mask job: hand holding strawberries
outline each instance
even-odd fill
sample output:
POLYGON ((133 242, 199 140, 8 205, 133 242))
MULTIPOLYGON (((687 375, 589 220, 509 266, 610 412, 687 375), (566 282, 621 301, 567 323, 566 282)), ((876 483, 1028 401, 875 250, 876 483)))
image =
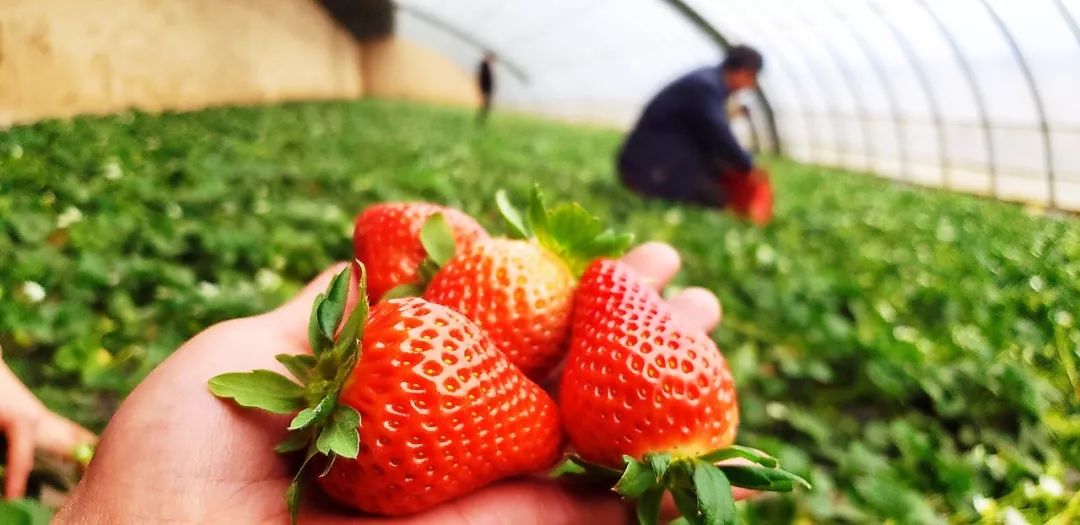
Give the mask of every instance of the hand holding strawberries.
MULTIPOLYGON (((344 265, 338 265, 322 273, 292 300, 271 313, 217 324, 189 341, 160 366, 127 398, 107 429, 86 476, 56 520, 60 523, 148 523, 172 520, 237 523, 288 522, 283 495, 297 464, 271 450, 286 434, 289 418, 245 410, 221 402, 206 393, 206 380, 223 372, 264 368, 287 372, 274 358, 277 353, 306 353, 307 322, 311 304, 344 265)), ((486 523, 573 525, 583 523, 631 523, 631 513, 611 491, 582 492, 577 486, 571 491, 547 479, 524 478, 500 482, 421 514, 399 519, 361 518, 318 497, 318 490, 312 490, 299 518, 302 523, 408 525, 430 523, 452 525, 486 523)), ((670 246, 650 242, 629 252, 624 259, 661 288, 678 272, 679 256, 670 246)), ((719 304, 706 290, 689 288, 672 298, 673 309, 687 323, 708 331, 719 321, 719 304)))
MULTIPOLYGON (((526 219, 499 203, 525 241, 495 239, 448 216, 452 209, 398 207, 393 225, 406 249, 362 250, 350 284, 349 272, 325 273, 290 303, 271 313, 214 326, 181 348, 140 385, 109 424, 94 464, 58 521, 76 518, 110 522, 172 520, 253 522, 288 521, 291 508, 305 522, 338 522, 350 514, 341 505, 384 516, 406 516, 399 521, 353 518, 364 523, 584 523, 621 523, 630 516, 619 501, 576 488, 572 493, 547 480, 498 481, 548 468, 562 449, 564 426, 576 455, 561 470, 577 474, 593 474, 626 497, 639 500, 638 522, 656 523, 662 494, 668 490, 688 523, 732 523, 731 484, 767 490, 790 490, 798 478, 778 470, 772 458, 731 445, 737 420, 733 387, 722 357, 704 334, 719 319, 719 306, 712 294, 691 288, 667 303, 655 293, 678 269, 678 256, 669 246, 651 243, 632 251, 622 263, 603 258, 626 244, 575 207, 544 208, 535 195, 526 219), (570 350, 560 394, 561 409, 517 365, 539 364, 529 375, 540 376, 570 350), (757 461, 762 467, 713 467, 711 461, 735 456, 757 461), (212 393, 270 413, 245 411, 204 394, 209 377, 212 393), (369 282, 381 282, 382 293, 365 293, 365 267, 369 282), (317 479, 322 491, 302 489, 303 479, 317 479), (412 293, 425 298, 396 298, 412 293)), ((376 227, 366 229, 368 238, 394 237, 376 227)))

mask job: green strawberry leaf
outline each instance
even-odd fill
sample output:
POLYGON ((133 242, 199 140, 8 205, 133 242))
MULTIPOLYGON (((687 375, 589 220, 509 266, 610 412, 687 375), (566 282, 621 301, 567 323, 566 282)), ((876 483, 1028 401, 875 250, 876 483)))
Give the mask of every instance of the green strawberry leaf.
POLYGON ((704 525, 704 521, 699 509, 697 499, 694 493, 691 489, 679 486, 673 486, 671 490, 676 507, 688 525, 704 525))
POLYGON ((285 493, 285 499, 289 513, 291 525, 297 525, 301 493, 299 476, 297 476, 288 486, 285 493))
MULTIPOLYGON (((356 304, 344 324, 333 348, 335 357, 339 364, 348 365, 348 361, 358 356, 360 339, 362 339, 365 324, 369 310, 369 305, 366 293, 359 293, 356 304)), ((366 289, 366 268, 360 264, 360 274, 359 278, 361 291, 366 289)), ((351 372, 352 367, 348 366, 346 372, 351 372)), ((341 372, 341 368, 334 372, 341 372)))
POLYGON ((327 395, 320 400, 314 407, 305 408, 298 413, 290 423, 288 430, 299 430, 310 426, 323 420, 332 409, 336 401, 331 395, 327 395))
POLYGON ((519 212, 512 206, 504 193, 496 194, 496 203, 500 210, 517 234, 535 239, 539 244, 562 259, 575 275, 580 275, 593 260, 599 257, 614 257, 622 254, 632 244, 633 236, 626 234, 618 234, 604 227, 601 221, 589 213, 577 203, 562 204, 548 209, 538 188, 534 186, 524 220, 519 212))
POLYGON ((358 429, 360 422, 360 415, 354 408, 343 405, 338 405, 331 414, 327 424, 322 430, 316 441, 316 449, 323 454, 331 454, 352 459, 357 457, 359 450, 359 438, 358 429))
POLYGON ((660 453, 650 453, 645 455, 645 460, 649 465, 655 475, 655 481, 659 483, 665 476, 672 459, 671 454, 664 452, 660 453))
POLYGON ((533 190, 530 195, 530 199, 526 214, 527 226, 532 236, 538 238, 546 232, 547 228, 547 211, 538 185, 534 185, 533 190))
POLYGON ((282 354, 275 357, 304 385, 299 385, 278 374, 264 370, 242 373, 223 374, 209 380, 209 388, 215 395, 234 399, 239 405, 257 407, 283 414, 296 413, 289 425, 289 435, 274 448, 280 454, 307 448, 306 457, 285 495, 291 518, 295 524, 302 490, 300 486, 304 470, 313 457, 321 453, 327 457, 324 474, 338 456, 354 458, 359 454, 360 415, 354 408, 336 403, 361 354, 360 346, 369 309, 366 292, 366 270, 358 260, 359 286, 356 305, 342 324, 351 280, 351 268, 346 268, 332 279, 325 294, 320 294, 313 303, 308 335, 314 355, 294 355, 282 354))
POLYGON ((325 293, 319 293, 314 301, 308 324, 308 342, 314 356, 318 356, 327 348, 331 345, 331 339, 325 336, 319 328, 318 315, 319 310, 325 298, 325 293))
POLYGON ((567 475, 584 475, 588 472, 586 468, 571 457, 567 457, 549 472, 549 476, 553 478, 561 477, 567 475))
POLYGON ((428 218, 421 227, 419 238, 426 255, 417 269, 418 281, 400 284, 392 288, 382 295, 382 299, 393 299, 407 297, 421 296, 428 285, 438 271, 453 258, 456 252, 456 241, 452 230, 443 213, 435 213, 428 218))
POLYGON ((210 391, 217 397, 232 399, 241 406, 260 409, 279 414, 289 414, 304 407, 304 391, 302 387, 279 374, 268 370, 255 370, 250 372, 226 373, 214 377, 208 381, 210 391))
POLYGON ((309 448, 304 460, 285 492, 285 499, 290 518, 290 524, 296 525, 298 517, 302 492, 301 484, 306 467, 315 455, 314 449, 309 448))
POLYGON ((443 213, 435 213, 428 218, 421 228, 419 237, 422 245, 430 258, 440 267, 445 264, 454 256, 456 248, 454 234, 443 213))
POLYGON ((636 507, 636 513, 639 525, 659 525, 661 500, 665 489, 661 486, 652 486, 639 497, 636 507))
POLYGON ((421 294, 428 284, 433 279, 435 275, 441 268, 441 264, 429 257, 428 257, 423 260, 418 268, 419 281, 414 284, 420 288, 421 294))
POLYGON ((516 236, 520 238, 528 238, 532 236, 524 218, 522 217, 521 213, 510 201, 505 190, 499 190, 495 195, 496 205, 500 213, 510 226, 516 236))
POLYGON ((350 270, 348 267, 335 276, 329 285, 324 299, 317 308, 317 315, 319 330, 327 340, 333 340, 337 328, 344 314, 350 283, 350 270))
POLYGON ((711 463, 699 461, 694 464, 693 480, 694 490, 696 497, 698 510, 706 525, 733 525, 738 521, 730 483, 721 470, 711 463))
POLYGON ((284 365, 289 372, 299 381, 304 385, 310 380, 316 364, 315 356, 302 354, 297 355, 289 354, 278 354, 274 358, 284 365))
POLYGON ((720 465, 719 468, 730 481, 732 485, 751 489, 784 492, 791 492, 796 484, 800 485, 807 489, 811 488, 810 484, 804 479, 797 475, 777 468, 767 468, 755 466, 739 465, 720 465))
POLYGON ((715 450, 699 457, 699 460, 712 463, 734 458, 742 458, 756 463, 765 467, 774 468, 778 466, 777 459, 765 453, 755 449, 736 445, 715 450))
POLYGON ((311 439, 311 433, 305 429, 298 431, 290 431, 285 439, 275 446, 274 451, 281 454, 302 450, 307 446, 311 439))
POLYGON ((568 475, 578 475, 594 477, 594 478, 608 480, 618 480, 622 474, 621 471, 602 465, 584 460, 578 456, 570 454, 548 474, 552 478, 568 475))
POLYGON ((417 297, 422 295, 424 291, 424 286, 419 283, 407 283, 398 285, 385 292, 381 298, 383 300, 394 299, 408 297, 417 297))
POLYGON ((334 453, 327 456, 328 458, 325 463, 323 470, 317 477, 325 477, 330 471, 337 457, 334 453))
POLYGON ((622 475, 615 486, 615 491, 628 498, 635 499, 639 497, 649 489, 656 485, 656 476, 650 466, 637 460, 630 456, 624 456, 624 460, 626 467, 622 475))

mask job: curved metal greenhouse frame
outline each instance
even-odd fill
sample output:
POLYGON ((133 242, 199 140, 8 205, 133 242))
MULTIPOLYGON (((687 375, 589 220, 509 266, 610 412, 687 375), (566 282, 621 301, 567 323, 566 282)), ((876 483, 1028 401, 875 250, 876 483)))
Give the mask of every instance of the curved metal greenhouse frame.
MULTIPOLYGON (((1035 201, 1050 207, 1080 210, 1080 110, 1066 94, 1080 92, 1080 1, 1039 0, 1017 5, 1006 0, 809 0, 795 4, 778 0, 757 0, 752 3, 706 0, 599 0, 585 4, 572 0, 555 0, 539 5, 521 0, 470 0, 448 3, 431 0, 395 1, 400 15, 411 16, 459 42, 461 50, 446 53, 465 66, 483 49, 498 52, 501 65, 517 82, 506 96, 508 105, 556 116, 589 120, 601 109, 626 126, 652 92, 681 70, 712 60, 734 43, 744 41, 762 47, 769 65, 753 100, 752 141, 774 152, 794 155, 796 159, 870 170, 909 182, 986 193, 999 198, 1035 201)), ((408 37, 435 39, 415 28, 408 37)))

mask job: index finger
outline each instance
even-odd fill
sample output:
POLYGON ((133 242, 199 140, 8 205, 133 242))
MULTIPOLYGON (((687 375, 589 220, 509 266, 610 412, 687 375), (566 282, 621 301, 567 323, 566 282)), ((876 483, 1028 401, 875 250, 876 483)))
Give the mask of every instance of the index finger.
POLYGON ((654 241, 650 241, 637 246, 624 255, 621 260, 633 268, 655 287, 660 289, 667 285, 678 272, 681 264, 681 259, 677 251, 670 244, 654 241))
MULTIPOLYGON (((638 246, 626 254, 621 260, 642 274, 653 286, 659 289, 667 285, 678 272, 681 264, 681 259, 677 251, 669 244, 653 241, 638 246)), ((692 287, 684 290, 670 298, 669 302, 677 320, 689 327, 707 332, 715 328, 721 318, 722 311, 719 301, 713 293, 703 288, 692 287)))

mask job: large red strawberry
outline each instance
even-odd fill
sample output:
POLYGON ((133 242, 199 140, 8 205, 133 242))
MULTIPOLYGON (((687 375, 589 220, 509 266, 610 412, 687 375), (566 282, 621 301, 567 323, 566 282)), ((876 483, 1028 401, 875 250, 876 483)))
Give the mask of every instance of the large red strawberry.
POLYGON ((615 489, 625 496, 639 499, 639 517, 643 523, 656 523, 660 499, 665 490, 671 491, 681 512, 690 523, 731 523, 735 514, 730 485, 767 490, 791 490, 802 479, 777 468, 776 460, 756 451, 732 445, 737 431, 738 413, 734 384, 725 360, 705 333, 679 324, 667 303, 627 264, 603 258, 593 263, 583 275, 575 299, 570 349, 560 388, 560 404, 564 425, 576 454, 563 468, 619 477, 615 489), (740 457, 756 462, 761 466, 713 465, 717 460, 740 457))
POLYGON ((566 353, 572 299, 578 276, 591 260, 620 253, 629 245, 631 238, 605 229, 598 220, 576 204, 545 208, 538 192, 534 191, 527 215, 523 218, 508 202, 501 192, 498 198, 499 206, 517 233, 526 239, 498 238, 480 242, 456 252, 433 277, 424 295, 427 300, 448 306, 462 313, 482 327, 501 351, 530 377, 542 380, 566 353))
MULTIPOLYGON (((306 450, 307 460, 325 454, 325 471, 318 481, 325 492, 340 503, 370 513, 392 516, 412 514, 469 492, 498 479, 547 467, 557 459, 562 441, 557 408, 545 392, 516 369, 476 325, 452 309, 417 298, 386 300, 369 310, 362 294, 358 306, 341 327, 349 277, 346 270, 315 302, 309 336, 314 355, 282 355, 277 357, 302 384, 266 370, 218 375, 209 382, 213 394, 234 399, 240 404, 283 413, 298 412, 290 425, 290 437, 277 448, 281 451, 306 450)), ((298 505, 300 472, 286 496, 293 516, 298 505)))
MULTIPOLYGON (((466 248, 479 240, 488 238, 486 231, 471 217, 455 209, 422 202, 389 202, 369 206, 356 219, 353 239, 356 259, 366 265, 368 272, 368 293, 372 302, 377 302, 389 291, 397 287, 423 281, 421 271, 426 255, 421 234, 423 225, 436 214, 441 214, 452 233, 453 239, 460 248, 466 248)), ((423 290, 421 286, 413 295, 423 290)))

